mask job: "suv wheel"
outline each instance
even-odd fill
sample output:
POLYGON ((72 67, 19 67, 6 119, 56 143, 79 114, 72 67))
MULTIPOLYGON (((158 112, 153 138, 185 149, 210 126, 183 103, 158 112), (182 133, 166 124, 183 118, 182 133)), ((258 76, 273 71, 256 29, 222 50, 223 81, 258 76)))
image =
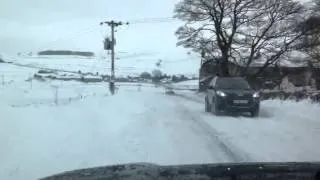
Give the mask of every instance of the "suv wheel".
POLYGON ((251 117, 258 117, 259 115, 259 109, 257 109, 250 112, 251 113, 251 117))
POLYGON ((221 114, 217 108, 215 103, 214 102, 211 106, 211 112, 217 116, 221 115, 221 114))
POLYGON ((211 108, 207 99, 206 97, 205 99, 205 112, 210 112, 211 108))

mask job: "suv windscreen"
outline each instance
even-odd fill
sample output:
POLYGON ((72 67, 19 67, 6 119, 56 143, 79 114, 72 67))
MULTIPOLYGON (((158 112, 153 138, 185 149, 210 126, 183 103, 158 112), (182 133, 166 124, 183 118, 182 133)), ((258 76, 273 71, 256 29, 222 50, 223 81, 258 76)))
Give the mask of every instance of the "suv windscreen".
POLYGON ((247 81, 241 78, 218 78, 216 84, 216 88, 221 89, 235 89, 250 90, 251 88, 247 81))

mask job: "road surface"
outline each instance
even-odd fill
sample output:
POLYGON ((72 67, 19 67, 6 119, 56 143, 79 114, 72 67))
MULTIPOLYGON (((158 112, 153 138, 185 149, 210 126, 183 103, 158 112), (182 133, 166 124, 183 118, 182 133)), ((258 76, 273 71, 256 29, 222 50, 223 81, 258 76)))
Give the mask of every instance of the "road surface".
POLYGON ((7 102, 1 102, 0 106, 3 111, 0 123, 0 141, 1 145, 0 154, 0 179, 34 179, 69 170, 122 163, 145 162, 163 165, 205 163, 272 161, 297 161, 320 160, 320 155, 316 143, 320 133, 319 122, 315 116, 320 107, 306 102, 299 103, 289 102, 268 101, 261 105, 264 109, 261 117, 255 119, 244 117, 217 117, 204 112, 203 105, 201 98, 193 93, 185 93, 175 96, 166 95, 163 88, 142 87, 141 91, 136 87, 121 87, 115 96, 109 96, 103 93, 106 87, 101 85, 81 86, 61 86, 62 97, 79 93, 81 87, 87 89, 80 92, 90 92, 95 94, 86 98, 80 99, 56 106, 51 104, 31 104, 38 98, 37 94, 41 94, 41 99, 52 98, 52 93, 48 89, 38 88, 36 82, 33 89, 26 91, 15 91, 9 87, 1 89, 0 94, 6 97, 7 102), (20 94, 29 95, 30 106, 11 107, 9 98, 24 97, 20 94), (287 111, 294 108, 299 111, 291 112, 287 111), (300 111, 309 112, 308 116, 300 111), (276 111, 277 107, 282 109, 276 111))

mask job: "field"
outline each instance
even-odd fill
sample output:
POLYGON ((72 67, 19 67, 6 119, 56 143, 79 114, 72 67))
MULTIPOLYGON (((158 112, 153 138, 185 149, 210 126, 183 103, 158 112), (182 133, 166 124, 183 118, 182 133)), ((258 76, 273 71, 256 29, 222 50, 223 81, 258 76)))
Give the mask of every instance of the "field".
MULTIPOLYGON (((253 162, 320 161, 319 146, 317 142, 320 137, 320 122, 318 116, 320 106, 307 101, 296 102, 292 101, 269 100, 262 102, 261 113, 258 118, 249 118, 245 116, 223 116, 217 117, 209 113, 204 113, 203 95, 193 91, 183 90, 176 90, 174 95, 167 95, 163 87, 156 87, 152 84, 132 83, 117 83, 118 87, 117 93, 112 97, 108 91, 108 83, 84 83, 72 81, 61 81, 49 80, 41 81, 29 79, 41 67, 72 71, 77 71, 81 66, 83 71, 95 72, 97 69, 90 70, 94 63, 87 63, 93 60, 72 60, 65 63, 56 63, 51 61, 20 59, 19 63, 29 64, 34 67, 19 66, 12 64, 0 63, 0 71, 3 76, 0 82, 1 109, 0 130, 0 179, 15 180, 34 179, 69 170, 122 163, 145 162, 154 163, 162 165, 175 164, 210 163, 233 162, 253 162)), ((182 89, 196 85, 194 81, 172 84, 175 88, 182 89)))

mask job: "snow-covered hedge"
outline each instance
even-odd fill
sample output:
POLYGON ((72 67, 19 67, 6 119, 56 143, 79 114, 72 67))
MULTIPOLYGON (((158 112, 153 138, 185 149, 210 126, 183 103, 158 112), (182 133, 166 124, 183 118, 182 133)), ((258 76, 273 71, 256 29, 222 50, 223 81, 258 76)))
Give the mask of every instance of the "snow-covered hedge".
POLYGON ((303 100, 308 99, 314 102, 320 103, 320 91, 296 91, 292 92, 288 91, 262 91, 261 94, 261 99, 264 100, 272 99, 291 100, 299 101, 303 100))

